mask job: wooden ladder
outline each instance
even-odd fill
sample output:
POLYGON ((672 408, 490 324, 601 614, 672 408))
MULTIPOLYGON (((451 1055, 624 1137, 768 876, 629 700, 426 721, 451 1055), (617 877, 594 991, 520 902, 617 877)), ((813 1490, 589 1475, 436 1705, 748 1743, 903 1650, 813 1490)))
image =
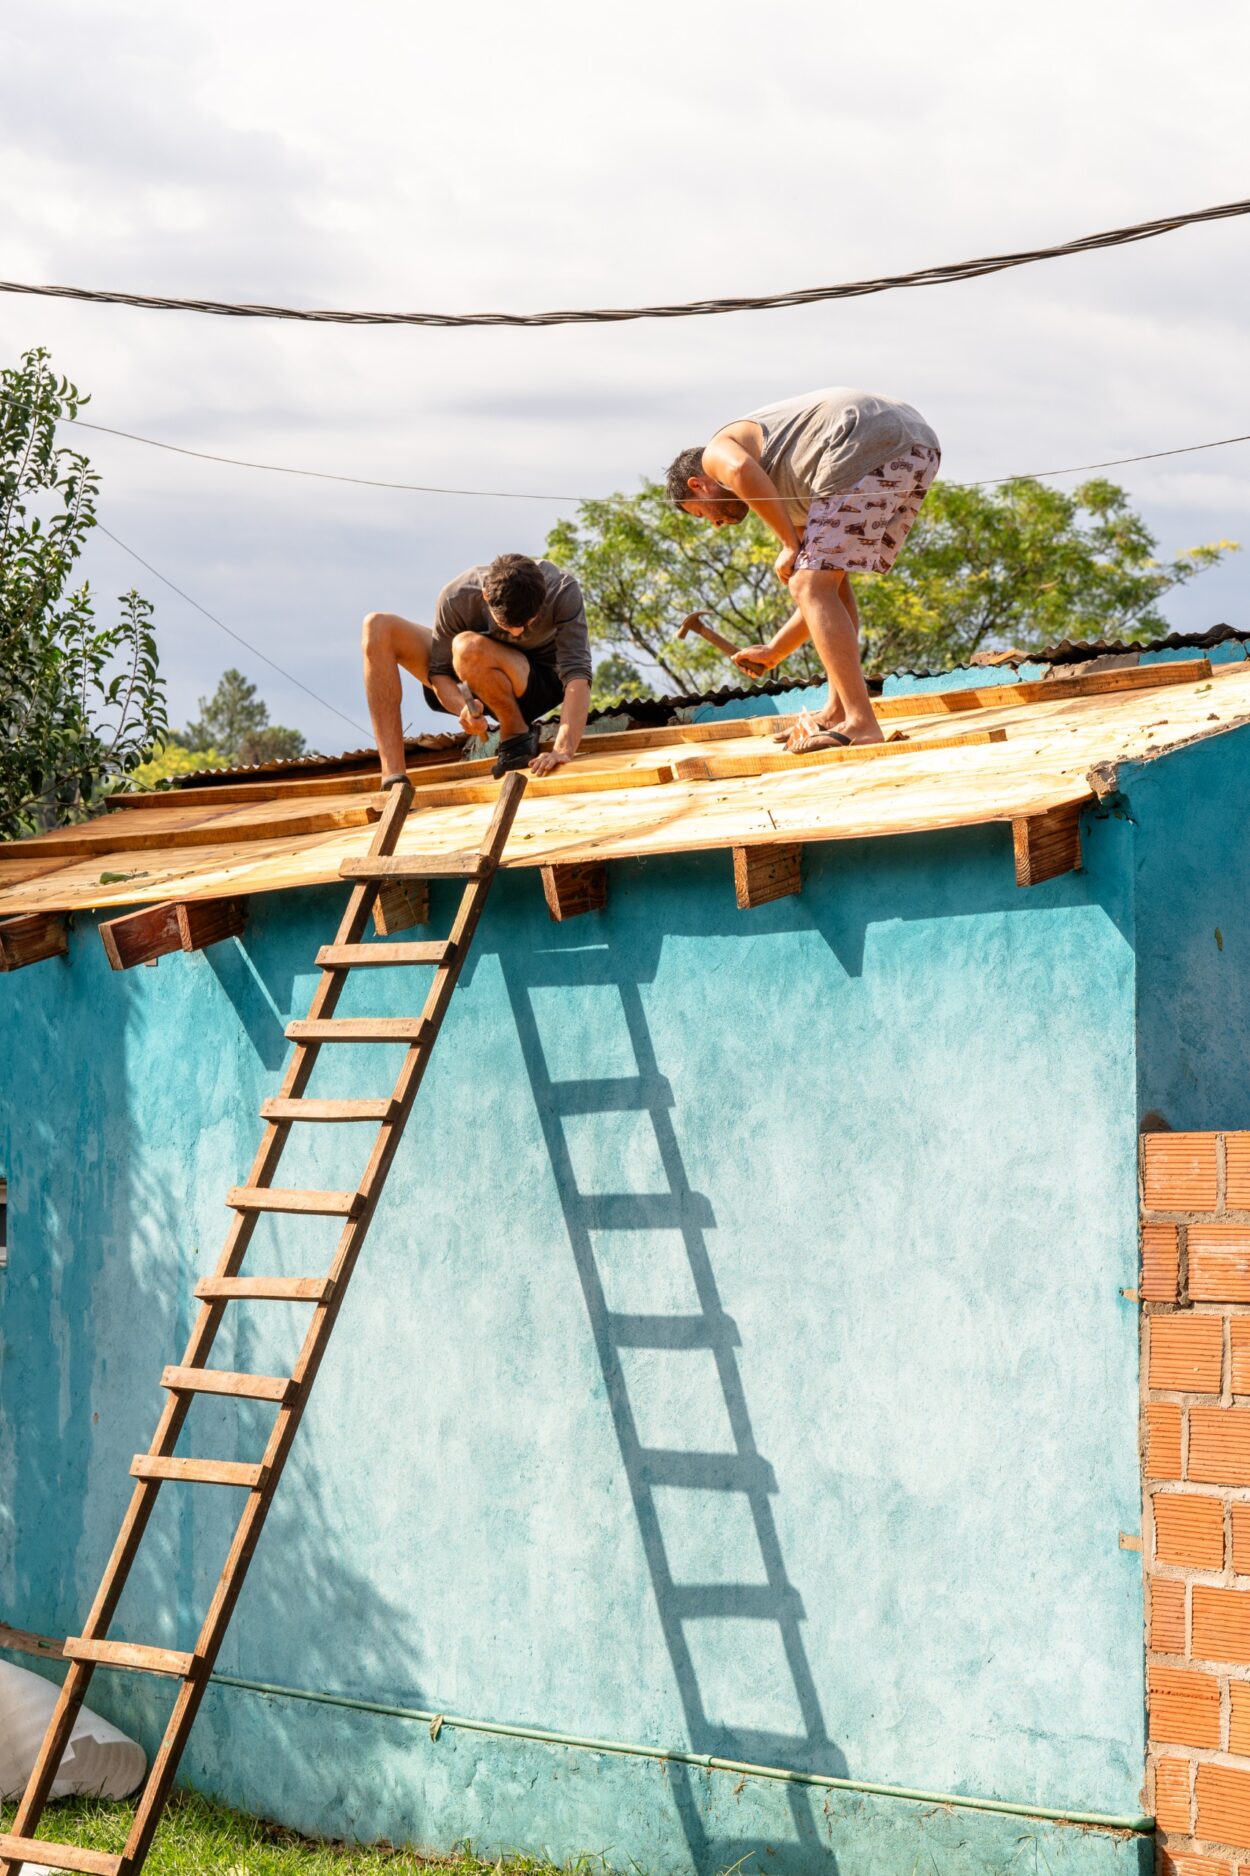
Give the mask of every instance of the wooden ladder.
POLYGON ((82 1634, 64 1645, 70 1666, 10 1834, 0 1835, 0 1876, 14 1876, 29 1861, 95 1876, 134 1876, 141 1870, 373 1215, 447 1010, 525 788, 524 771, 506 776, 481 849, 447 855, 393 857, 413 794, 408 781, 393 785, 367 857, 343 863, 340 874, 354 883, 335 941, 317 953, 322 972, 305 1021, 292 1022, 285 1032, 294 1045, 278 1097, 262 1103, 261 1118, 267 1123, 248 1184, 230 1191, 227 1202, 236 1214, 215 1274, 195 1286, 202 1306, 180 1365, 166 1368, 160 1384, 170 1392, 149 1450, 131 1462, 137 1484, 82 1634), (95 1667, 102 1665, 173 1677, 179 1685, 172 1713, 142 1791, 124 1851, 110 1855, 34 1837, 95 1667), (106 1636, 163 1482, 172 1480, 237 1487, 247 1492, 246 1501, 195 1647, 191 1652, 110 1640, 106 1636), (229 1372, 206 1365, 227 1306, 240 1298, 312 1303, 313 1316, 291 1375, 276 1377, 229 1372), (272 1183, 290 1128, 298 1122, 377 1122, 378 1130, 360 1185, 350 1193, 283 1188, 272 1183), (195 1395, 205 1393, 272 1402, 278 1409, 263 1458, 254 1466, 180 1456, 174 1450, 195 1395), (261 1212, 315 1213, 345 1220, 333 1262, 325 1276, 289 1279, 239 1275, 251 1237, 261 1212), (468 879, 449 938, 435 943, 360 942, 378 891, 388 880, 437 876, 468 879), (406 1042, 408 1050, 391 1095, 381 1100, 316 1100, 303 1097, 322 1045, 338 1042, 406 1042), (335 1018, 334 1013, 352 968, 396 964, 434 965, 434 976, 420 1018, 335 1018))

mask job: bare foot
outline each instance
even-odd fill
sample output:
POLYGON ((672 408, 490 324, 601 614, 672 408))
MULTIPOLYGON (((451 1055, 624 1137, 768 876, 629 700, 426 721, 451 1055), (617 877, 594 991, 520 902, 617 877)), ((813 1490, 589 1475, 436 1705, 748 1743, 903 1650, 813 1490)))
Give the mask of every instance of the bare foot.
POLYGON ((848 718, 842 721, 839 727, 852 744, 859 745, 880 743, 884 741, 884 734, 875 715, 871 714, 862 720, 848 718))
POLYGON ((772 740, 783 745, 790 745, 797 733, 805 737, 828 732, 835 732, 844 736, 848 735, 846 723, 841 713, 827 721, 819 715, 813 716, 809 711, 800 712, 789 727, 775 733, 772 740))

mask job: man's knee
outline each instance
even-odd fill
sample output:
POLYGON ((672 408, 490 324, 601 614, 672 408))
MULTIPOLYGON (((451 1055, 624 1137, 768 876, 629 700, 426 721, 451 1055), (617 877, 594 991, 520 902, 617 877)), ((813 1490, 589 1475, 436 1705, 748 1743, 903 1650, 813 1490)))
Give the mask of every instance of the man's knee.
POLYGON ((846 589, 847 575, 842 569, 827 569, 805 568, 796 570, 792 573, 789 584, 791 597, 801 609, 805 601, 821 595, 833 593, 841 596, 846 589))
POLYGON ((370 612, 363 618, 361 639, 363 652, 367 655, 391 648, 392 633, 396 616, 383 612, 370 612))
POLYGON ((452 663, 457 674, 471 680, 475 678, 494 663, 490 640, 481 633, 466 631, 455 635, 452 646, 452 663))

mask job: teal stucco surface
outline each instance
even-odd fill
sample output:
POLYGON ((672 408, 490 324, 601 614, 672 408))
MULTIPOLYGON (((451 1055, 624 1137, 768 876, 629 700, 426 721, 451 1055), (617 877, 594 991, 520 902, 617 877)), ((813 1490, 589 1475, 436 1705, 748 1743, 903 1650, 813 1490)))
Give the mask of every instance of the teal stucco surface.
MULTIPOLYGON (((1141 1562, 1118 1538, 1139 1528, 1135 1282, 1136 1088, 1132 822, 1090 821, 1084 871, 1020 893, 1005 828, 807 849, 803 895, 738 912, 726 854, 613 866, 608 912, 553 926, 532 873, 501 878, 433 1061, 223 1651, 220 1672, 257 1682, 1021 1807, 1136 1816, 1144 1759, 1141 1562)), ((91 919, 78 919, 69 957, 0 979, 0 1170, 10 1179, 10 1267, 0 1280, 0 1619, 47 1633, 77 1632, 116 1531, 130 1458, 152 1435, 160 1365, 180 1355, 195 1277, 210 1271, 257 1137, 256 1104, 278 1084, 287 1016, 303 1013, 342 893, 254 896, 246 937, 121 976, 109 972, 91 919)), ((310 1830, 550 1850, 702 1876, 752 1853, 762 1869, 896 1872, 1039 1868, 1080 1872, 1145 1868, 1144 1838, 716 1772, 494 1736, 219 1687, 211 1692, 184 1771, 197 1785, 310 1830)), ((131 1639, 189 1647, 228 1540, 231 1492, 169 1487, 113 1631, 131 1639)), ((284 1373, 304 1310, 259 1303, 232 1309, 219 1365, 284 1373)), ((368 1143, 347 1127, 297 1130, 282 1179, 330 1188, 354 1184, 368 1143)), ((254 1459, 271 1409, 198 1401, 179 1450, 254 1459)), ((247 1268, 307 1275, 330 1261, 332 1222, 295 1219, 259 1230, 247 1268)), ((397 1051, 326 1050, 313 1092, 384 1092, 397 1051)), ((101 1674, 97 1704, 150 1737, 163 1693, 101 1674)), ((357 974, 342 1013, 413 1008, 411 980, 392 971, 357 974)), ((434 926, 450 923, 451 893, 437 889, 434 926)))
POLYGON ((1185 1131, 1250 1128, 1250 861, 1245 832, 1250 814, 1250 772, 1246 731, 1233 729, 1154 761, 1121 766, 1117 810, 1133 827, 1138 968, 1138 1105, 1143 1124, 1185 1131))

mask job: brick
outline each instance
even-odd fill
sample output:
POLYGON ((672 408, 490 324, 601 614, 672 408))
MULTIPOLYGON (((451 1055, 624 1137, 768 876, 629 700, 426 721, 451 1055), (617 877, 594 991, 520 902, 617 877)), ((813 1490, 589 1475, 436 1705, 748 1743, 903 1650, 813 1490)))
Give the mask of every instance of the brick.
POLYGON ((1250 1845, 1250 1770, 1200 1763, 1196 1773, 1197 1834, 1211 1841, 1237 1846, 1250 1845))
POLYGON ((1147 1440, 1146 1477, 1153 1480, 1175 1480, 1181 1478, 1181 1407, 1170 1403, 1150 1403, 1145 1408, 1147 1440))
POLYGON ((1231 1386, 1234 1393, 1250 1393, 1250 1315, 1233 1315, 1230 1321, 1230 1374, 1231 1386))
POLYGON ((1155 1764, 1155 1788, 1154 1811, 1157 1826, 1164 1831, 1189 1833, 1191 1827, 1190 1780, 1190 1760, 1174 1757, 1160 1757, 1155 1764))
POLYGON ((1214 1675, 1152 1664, 1149 1673, 1148 1699, 1149 1711, 1149 1736, 1153 1741, 1199 1748, 1218 1748, 1221 1742, 1220 1683, 1214 1675))
MULTIPOLYGON (((1148 1386, 1153 1389, 1218 1394, 1221 1388, 1223 1340, 1223 1320, 1219 1315, 1152 1315, 1149 1320, 1148 1386)), ((1246 1334, 1247 1374, 1250 1375, 1250 1317, 1237 1319, 1245 1322, 1246 1334)))
POLYGON ((1232 1567, 1238 1574, 1250 1574, 1250 1504, 1233 1502, 1232 1508, 1232 1567))
POLYGON ((1152 1500, 1155 1528, 1155 1553, 1157 1562, 1183 1567, 1213 1570, 1222 1568, 1224 1561, 1224 1509, 1221 1500, 1210 1496, 1194 1494, 1154 1494, 1152 1500))
POLYGON ((1190 1299, 1197 1301, 1250 1302, 1250 1225, 1224 1222, 1189 1225, 1187 1233, 1189 1276, 1188 1288, 1190 1299))
POLYGON ((1194 1583, 1193 1590, 1191 1654, 1198 1660, 1224 1661, 1250 1665, 1250 1590, 1232 1589, 1194 1583))
POLYGON ((1228 1747, 1230 1753, 1250 1757, 1250 1682, 1232 1680, 1230 1684, 1230 1713, 1228 1747))
POLYGON ((1161 1858, 1160 1869, 1163 1876, 1235 1876, 1233 1866, 1221 1858, 1214 1858, 1202 1855, 1182 1853, 1173 1855, 1164 1850, 1161 1858))
POLYGON ((1197 1482, 1239 1486, 1250 1485, 1250 1409, 1195 1406, 1189 1409, 1188 1477, 1197 1482))
POLYGON ((1225 1135, 1226 1155, 1226 1203, 1229 1208, 1250 1210, 1250 1133, 1238 1132, 1225 1135))
POLYGON ((1147 1209, 1166 1211, 1211 1211, 1215 1209, 1217 1196, 1216 1154, 1216 1135, 1212 1133, 1158 1133, 1144 1136, 1144 1203, 1147 1209))
POLYGON ((1150 1583, 1150 1648, 1157 1653, 1184 1654, 1186 1650, 1185 1583, 1155 1577, 1150 1583))
POLYGON ((1141 1229, 1141 1264, 1140 1295, 1144 1301, 1177 1302, 1179 1290, 1179 1256, 1177 1227, 1172 1224, 1144 1224, 1141 1229))

